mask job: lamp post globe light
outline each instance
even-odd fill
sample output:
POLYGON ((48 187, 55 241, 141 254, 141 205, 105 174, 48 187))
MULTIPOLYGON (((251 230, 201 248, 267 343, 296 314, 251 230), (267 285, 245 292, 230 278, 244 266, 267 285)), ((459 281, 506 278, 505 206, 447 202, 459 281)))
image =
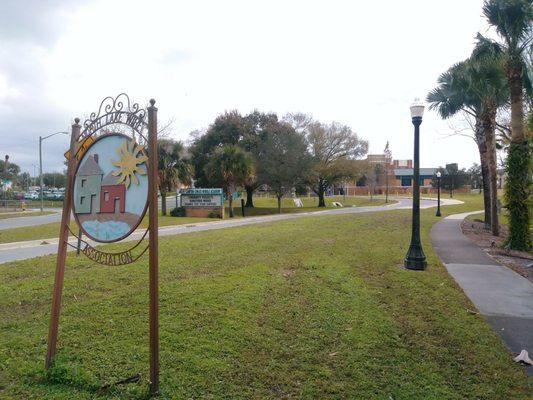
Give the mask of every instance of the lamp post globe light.
POLYGON ((427 266, 426 258, 421 245, 420 236, 420 181, 419 158, 419 129, 422 122, 422 118, 424 110, 424 105, 419 99, 415 99, 414 103, 410 106, 412 121, 414 128, 414 154, 413 185, 412 226, 411 242, 404 263, 405 268, 413 270, 425 270, 427 266))
POLYGON ((438 199, 438 205, 437 209, 436 216, 439 217, 441 216, 440 205, 440 195, 441 179, 441 175, 442 175, 440 171, 437 171, 436 175, 437 179, 437 183, 438 199))
POLYGON ((42 141, 53 136, 60 134, 69 135, 69 132, 65 132, 61 131, 62 132, 57 132, 44 137, 40 136, 39 137, 39 166, 40 188, 40 211, 42 212, 44 207, 43 186, 43 181, 42 160, 42 141))

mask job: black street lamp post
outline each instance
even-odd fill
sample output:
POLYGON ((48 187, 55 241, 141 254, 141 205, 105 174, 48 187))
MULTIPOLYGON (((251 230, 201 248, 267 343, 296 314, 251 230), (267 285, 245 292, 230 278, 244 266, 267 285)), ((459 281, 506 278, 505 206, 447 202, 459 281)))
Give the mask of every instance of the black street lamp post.
POLYGON ((413 174, 414 178, 413 185, 412 227, 411 243, 404 262, 405 268, 413 270, 425 270, 427 265, 426 258, 422 248, 420 237, 420 182, 419 159, 419 128, 422 122, 422 118, 424 110, 424 105, 417 98, 410 108, 412 120, 414 127, 414 169, 413 174))
POLYGON ((437 180, 438 199, 438 205, 436 215, 438 217, 442 216, 441 215, 440 204, 440 200, 441 176, 441 172, 439 171, 438 170, 436 174, 437 180))

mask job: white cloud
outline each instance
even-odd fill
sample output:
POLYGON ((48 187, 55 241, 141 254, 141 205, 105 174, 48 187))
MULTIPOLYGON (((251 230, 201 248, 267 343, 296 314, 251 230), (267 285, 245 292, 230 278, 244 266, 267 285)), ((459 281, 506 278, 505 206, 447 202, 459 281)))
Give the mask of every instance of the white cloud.
POLYGON ((20 92, 18 89, 11 87, 8 85, 8 81, 6 76, 0 74, 0 100, 2 101, 14 98, 20 97, 20 92))
MULTIPOLYGON (((34 144, 38 135, 65 129, 74 116, 84 116, 95 110, 103 97, 125 91, 142 104, 155 97, 163 120, 175 118, 175 135, 184 140, 192 129, 205 127, 222 111, 235 108, 245 113, 254 109, 284 113, 294 111, 311 112, 317 119, 344 122, 370 141, 372 153, 381 151, 389 139, 394 157, 409 158, 412 154, 412 129, 408 107, 415 96, 424 97, 435 84, 439 74, 471 52, 475 32, 487 29, 481 15, 482 0, 452 0, 445 2, 421 0, 390 1, 380 2, 356 1, 98 1, 70 4, 67 9, 57 4, 46 12, 54 18, 54 24, 42 24, 42 34, 9 36, 9 43, 17 43, 19 64, 13 64, 8 53, 0 52, 0 76, 6 77, 0 84, 17 92, 22 100, 15 106, 28 109, 11 117, 11 127, 31 124, 31 129, 18 129, 17 138, 7 136, 6 127, 0 127, 1 147, 7 147, 27 170, 37 150, 29 147, 11 149, 20 136, 34 144)), ((464 137, 445 138, 450 132, 447 121, 441 121, 435 113, 426 112, 422 129, 422 166, 434 166, 456 161, 465 167, 477 160, 475 143, 464 137)), ((60 144, 50 157, 49 169, 62 168, 62 149, 60 144)), ((0 113, 8 100, 0 95, 0 113)), ((0 29, 0 46, 8 42, 0 29)))

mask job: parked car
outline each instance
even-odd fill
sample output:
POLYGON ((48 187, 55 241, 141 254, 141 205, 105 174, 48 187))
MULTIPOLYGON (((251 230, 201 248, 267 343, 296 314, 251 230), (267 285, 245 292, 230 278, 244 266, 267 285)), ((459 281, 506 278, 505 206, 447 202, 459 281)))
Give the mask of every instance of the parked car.
POLYGON ((55 190, 52 194, 54 199, 59 200, 63 200, 64 198, 64 192, 56 191, 55 190))
POLYGON ((37 192, 33 191, 29 192, 24 193, 24 199, 29 200, 35 200, 39 198, 39 196, 37 192))

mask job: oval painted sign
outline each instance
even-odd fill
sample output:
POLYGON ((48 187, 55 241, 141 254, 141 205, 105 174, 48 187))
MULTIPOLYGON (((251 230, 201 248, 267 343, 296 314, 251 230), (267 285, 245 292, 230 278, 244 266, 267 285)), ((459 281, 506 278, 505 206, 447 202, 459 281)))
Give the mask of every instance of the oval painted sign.
POLYGON ((123 134, 113 133, 100 136, 89 146, 78 164, 74 180, 73 210, 76 221, 86 236, 98 242, 114 242, 124 239, 135 230, 142 220, 146 212, 148 201, 148 193, 147 156, 143 146, 139 145, 131 138, 123 134))

